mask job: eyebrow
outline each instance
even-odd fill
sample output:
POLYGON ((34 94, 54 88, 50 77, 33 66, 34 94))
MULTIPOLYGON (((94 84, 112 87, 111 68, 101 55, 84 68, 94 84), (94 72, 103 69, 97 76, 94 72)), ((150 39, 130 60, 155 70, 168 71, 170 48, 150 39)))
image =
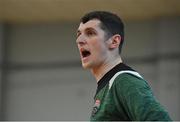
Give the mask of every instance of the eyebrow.
POLYGON ((85 31, 89 30, 93 30, 96 31, 94 28, 90 27, 89 27, 85 29, 85 31))
MULTIPOLYGON (((97 31, 95 29, 91 27, 88 27, 84 29, 86 30, 84 31, 91 30, 97 31)), ((82 32, 78 29, 77 32, 77 34, 82 32)))

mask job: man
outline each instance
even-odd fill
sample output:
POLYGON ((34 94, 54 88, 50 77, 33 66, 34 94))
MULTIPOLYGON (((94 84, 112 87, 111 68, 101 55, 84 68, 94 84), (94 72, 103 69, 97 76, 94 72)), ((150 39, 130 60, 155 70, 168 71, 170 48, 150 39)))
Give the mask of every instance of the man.
POLYGON ((96 121, 131 120, 171 120, 168 114, 160 104, 154 97, 150 88, 147 82, 134 70, 125 64, 123 62, 120 55, 124 39, 124 27, 123 23, 120 18, 116 15, 112 13, 103 11, 95 11, 87 14, 81 18, 81 22, 77 31, 77 40, 76 40, 80 53, 82 65, 85 69, 90 69, 97 81, 98 86, 94 100, 94 106, 92 111, 91 120, 96 121))

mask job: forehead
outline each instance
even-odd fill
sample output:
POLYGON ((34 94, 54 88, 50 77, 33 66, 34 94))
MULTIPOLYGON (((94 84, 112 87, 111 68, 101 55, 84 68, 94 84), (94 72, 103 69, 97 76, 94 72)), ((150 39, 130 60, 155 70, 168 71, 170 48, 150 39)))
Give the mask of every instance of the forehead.
POLYGON ((100 26, 99 26, 101 22, 99 20, 95 19, 91 20, 87 21, 89 22, 83 23, 81 22, 78 29, 80 31, 82 31, 87 28, 100 28, 100 26))

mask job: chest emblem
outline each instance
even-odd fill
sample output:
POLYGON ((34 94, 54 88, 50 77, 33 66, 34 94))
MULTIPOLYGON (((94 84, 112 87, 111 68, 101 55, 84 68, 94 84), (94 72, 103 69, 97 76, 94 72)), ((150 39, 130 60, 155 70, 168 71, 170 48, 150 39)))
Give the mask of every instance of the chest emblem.
POLYGON ((94 116, 97 112, 100 106, 100 102, 101 104, 100 100, 97 99, 95 102, 92 112, 92 116, 94 116))

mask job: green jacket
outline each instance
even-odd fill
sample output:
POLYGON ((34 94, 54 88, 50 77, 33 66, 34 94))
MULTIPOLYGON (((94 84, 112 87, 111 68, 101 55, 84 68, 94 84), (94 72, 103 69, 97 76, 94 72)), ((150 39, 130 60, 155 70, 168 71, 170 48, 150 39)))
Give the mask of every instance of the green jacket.
POLYGON ((119 121, 123 120, 136 121, 151 121, 155 120, 162 121, 171 121, 171 119, 168 114, 167 112, 160 104, 156 99, 153 94, 151 89, 148 84, 139 74, 129 67, 122 63, 116 66, 106 74, 104 76, 98 83, 98 86, 96 94, 94 98, 95 101, 91 117, 91 121, 112 121, 114 120, 119 121))

